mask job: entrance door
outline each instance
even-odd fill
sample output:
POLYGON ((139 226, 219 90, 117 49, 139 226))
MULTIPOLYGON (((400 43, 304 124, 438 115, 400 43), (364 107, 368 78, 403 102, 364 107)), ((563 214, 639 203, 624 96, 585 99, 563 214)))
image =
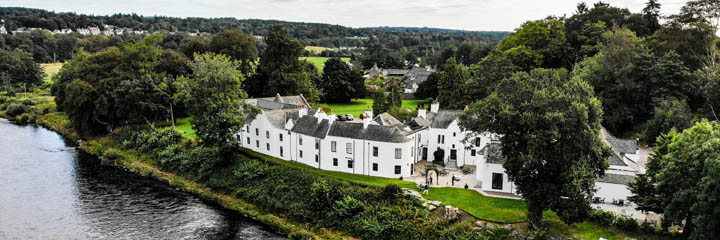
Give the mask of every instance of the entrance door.
POLYGON ((450 160, 457 160, 457 151, 456 149, 452 149, 450 155, 450 160))
POLYGON ((424 147, 422 150, 422 160, 428 161, 427 160, 428 151, 427 147, 424 147))

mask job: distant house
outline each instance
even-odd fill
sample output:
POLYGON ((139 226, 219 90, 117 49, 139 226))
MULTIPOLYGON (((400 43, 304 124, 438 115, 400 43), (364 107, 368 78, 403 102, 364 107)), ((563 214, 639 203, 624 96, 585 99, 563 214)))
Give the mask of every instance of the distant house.
POLYGON ((390 82, 390 77, 394 77, 399 78, 404 81, 405 86, 404 93, 415 93, 421 83, 427 80, 429 76, 434 70, 429 67, 424 68, 417 66, 409 70, 403 69, 381 69, 374 65, 368 72, 367 78, 376 78, 380 76, 384 76, 385 78, 383 84, 386 85, 390 82))
POLYGON ((98 27, 92 27, 88 28, 88 29, 90 33, 90 35, 98 35, 102 33, 98 27))
POLYGON ((86 35, 91 35, 91 33, 89 29, 87 28, 78 28, 77 31, 77 33, 83 35, 88 36, 86 35))
POLYGON ((4 25, 0 25, 0 34, 6 34, 8 33, 4 25))

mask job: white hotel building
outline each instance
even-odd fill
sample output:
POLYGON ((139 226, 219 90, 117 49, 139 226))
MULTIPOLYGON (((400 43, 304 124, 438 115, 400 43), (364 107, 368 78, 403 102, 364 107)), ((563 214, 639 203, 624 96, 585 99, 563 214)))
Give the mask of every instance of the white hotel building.
MULTIPOLYGON (((436 153, 449 169, 470 166, 476 168, 475 178, 481 182, 481 190, 489 192, 516 193, 513 184, 509 181, 502 166, 503 160, 497 135, 487 133, 481 134, 463 132, 458 125, 459 110, 440 110, 438 100, 432 103, 429 111, 422 108, 418 110, 418 115, 404 124, 386 113, 373 117, 370 109, 362 115, 369 116, 355 121, 339 121, 333 112, 327 113, 322 109, 311 109, 303 96, 277 96, 275 97, 250 99, 246 102, 262 110, 253 118, 248 118, 243 129, 238 136, 242 146, 251 150, 289 161, 294 161, 326 170, 390 178, 408 177, 414 174, 414 165, 421 161, 434 161, 436 153)), ((637 164, 637 143, 633 141, 616 139, 603 129, 603 137, 612 147, 616 154, 609 159, 610 167, 605 177, 598 180, 596 197, 610 199, 626 199, 629 194, 626 185, 639 170, 637 164)))

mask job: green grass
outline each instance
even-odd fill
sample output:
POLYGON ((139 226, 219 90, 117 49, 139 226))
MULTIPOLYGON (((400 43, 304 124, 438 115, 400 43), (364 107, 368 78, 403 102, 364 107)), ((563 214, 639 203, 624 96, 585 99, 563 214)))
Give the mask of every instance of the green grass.
POLYGON ((487 197, 476 191, 472 190, 457 188, 443 187, 445 188, 433 188, 429 189, 428 195, 424 196, 426 199, 441 201, 444 205, 448 205, 459 208, 480 219, 496 222, 507 223, 526 222, 527 218, 526 214, 527 210, 526 204, 520 200, 487 197))
MULTIPOLYGON (((309 62, 315 66, 318 69, 319 73, 322 73, 324 68, 324 63, 331 58, 327 57, 300 57, 300 60, 305 60, 309 62)), ((350 58, 345 57, 340 59, 345 62, 349 62, 350 60, 350 58)))
MULTIPOLYGON (((359 117, 366 109, 367 111, 368 106, 372 106, 374 100, 370 99, 354 99, 351 103, 345 104, 327 104, 330 108, 334 110, 336 114, 351 114, 355 117, 359 117)), ((403 100, 402 107, 408 109, 415 110, 418 104, 424 104, 428 107, 429 102, 425 100, 403 100)))
MULTIPOLYGON (((185 118, 181 118, 176 120, 176 124, 175 126, 176 130, 180 132, 183 136, 191 138, 196 139, 197 137, 195 130, 192 128, 191 121, 192 117, 187 117, 185 118)), ((160 123, 157 124, 158 127, 164 127, 171 126, 171 124, 168 120, 168 122, 164 122, 160 123)))
POLYGON ((332 48, 323 47, 317 46, 305 46, 305 50, 312 52, 316 54, 320 54, 322 52, 326 50, 332 51, 336 51, 336 49, 332 48))
POLYGON ((41 66, 44 70, 46 74, 45 78, 42 80, 46 83, 51 84, 53 83, 52 77, 59 72, 63 64, 64 63, 49 63, 45 64, 40 64, 41 66))

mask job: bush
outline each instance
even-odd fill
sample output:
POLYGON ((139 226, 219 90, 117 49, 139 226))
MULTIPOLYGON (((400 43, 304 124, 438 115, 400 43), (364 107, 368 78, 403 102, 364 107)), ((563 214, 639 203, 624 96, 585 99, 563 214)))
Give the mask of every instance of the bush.
POLYGON ((267 167, 263 165, 263 163, 257 160, 250 160, 252 161, 243 162, 239 168, 234 171, 234 175, 242 179, 247 180, 253 180, 262 177, 266 174, 267 167))
POLYGON ((102 165, 106 165, 110 166, 111 165, 115 165, 117 161, 118 161, 123 158, 122 157, 118 151, 114 149, 107 149, 100 157, 101 163, 102 165))
POLYGON ((182 164, 187 156, 182 150, 181 146, 178 144, 174 144, 160 151, 157 158, 158 162, 162 169, 166 170, 175 171, 179 170, 182 164))
POLYGON ((28 113, 23 113, 18 118, 17 116, 16 121, 21 124, 35 123, 35 117, 32 115, 28 113))
POLYGON ((635 219, 627 217, 622 216, 618 216, 615 222, 615 226, 619 229, 627 231, 635 231, 638 229, 638 225, 639 225, 635 219))
POLYGON ((178 132, 171 128, 158 128, 158 129, 143 131, 136 132, 130 135, 130 137, 123 142, 123 147, 126 149, 134 149, 142 153, 149 153, 159 149, 164 149, 172 145, 181 143, 182 136, 178 132))
POLYGON ((402 190, 398 185, 394 184, 387 184, 383 189, 381 197, 388 200, 392 200, 396 199, 400 197, 402 193, 402 190))
POLYGON ((4 96, 0 96, 0 104, 3 104, 8 101, 9 98, 4 96))
POLYGON ((12 117, 14 117, 27 112, 28 109, 27 108, 24 104, 20 103, 11 103, 7 105, 7 114, 12 117))
POLYGON ((599 210, 595 211, 590 212, 589 220, 598 224, 598 225, 605 226, 611 226, 615 221, 616 217, 614 213, 609 211, 599 210))
POLYGON ((6 96, 11 97, 15 97, 16 95, 15 91, 11 89, 12 90, 8 90, 6 94, 6 96))
POLYGON ((656 229, 655 224, 646 220, 641 223, 639 228, 640 228, 641 231, 645 233, 655 233, 656 231, 656 229))

